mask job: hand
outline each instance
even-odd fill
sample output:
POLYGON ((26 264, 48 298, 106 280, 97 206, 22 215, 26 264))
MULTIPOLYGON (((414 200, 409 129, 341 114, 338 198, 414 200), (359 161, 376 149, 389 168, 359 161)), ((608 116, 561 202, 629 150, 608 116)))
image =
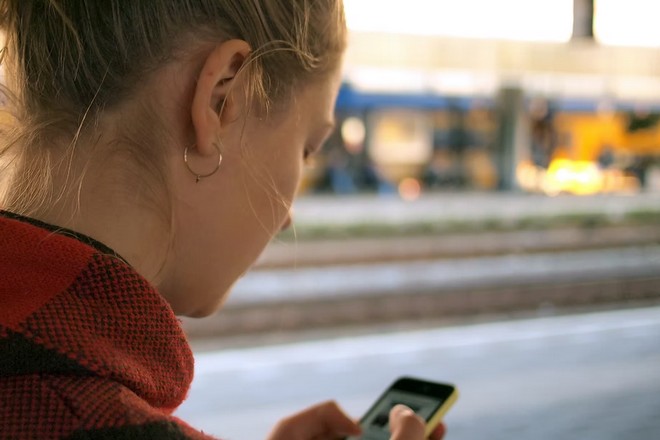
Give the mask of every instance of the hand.
POLYGON ((335 440, 346 436, 355 435, 360 435, 361 430, 358 424, 347 416, 339 407, 335 402, 330 401, 324 403, 318 404, 282 420, 276 425, 268 438, 270 440, 335 440))
MULTIPOLYGON (((422 418, 417 415, 409 408, 403 405, 396 405, 391 410, 389 416, 389 422, 391 433, 390 440, 424 440, 425 424, 422 418)), ((429 440, 441 440, 444 436, 446 430, 444 424, 440 423, 438 427, 429 435, 429 440)))

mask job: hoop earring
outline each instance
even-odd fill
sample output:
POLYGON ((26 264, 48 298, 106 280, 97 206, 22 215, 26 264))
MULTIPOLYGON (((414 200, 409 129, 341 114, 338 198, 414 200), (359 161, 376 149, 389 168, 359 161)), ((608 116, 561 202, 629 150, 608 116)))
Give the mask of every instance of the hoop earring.
POLYGON ((200 174, 194 171, 191 167, 188 161, 188 151, 189 147, 184 148, 184 162, 186 166, 190 173, 194 175, 197 183, 203 178, 209 177, 216 173, 220 167, 222 162, 223 158, 221 151, 219 144, 218 146, 219 140, 218 143, 215 142, 212 144, 216 149, 218 153, 218 161, 215 167, 211 172, 204 174, 200 174))

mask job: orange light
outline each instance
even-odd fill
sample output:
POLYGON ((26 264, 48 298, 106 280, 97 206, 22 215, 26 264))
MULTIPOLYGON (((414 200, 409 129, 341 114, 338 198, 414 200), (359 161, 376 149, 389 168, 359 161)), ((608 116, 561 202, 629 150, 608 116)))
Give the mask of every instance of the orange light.
POLYGON ((566 159, 554 159, 548 168, 543 184, 543 190, 549 195, 556 195, 563 192, 579 195, 587 195, 599 193, 604 189, 604 180, 602 172, 595 163, 588 161, 574 161, 566 159))
POLYGON ((420 197, 422 188, 420 183, 417 179, 411 178, 405 178, 400 182, 398 187, 398 191, 402 199, 406 201, 412 201, 416 200, 420 197))

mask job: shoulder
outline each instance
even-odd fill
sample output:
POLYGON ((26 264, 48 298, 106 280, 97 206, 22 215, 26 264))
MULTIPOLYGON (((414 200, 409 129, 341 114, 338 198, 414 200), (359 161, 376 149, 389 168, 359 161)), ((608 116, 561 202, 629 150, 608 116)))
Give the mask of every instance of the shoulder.
POLYGON ((152 407, 126 388, 116 383, 96 377, 80 377, 64 375, 52 375, 32 374, 28 375, 0 378, 0 439, 24 440, 37 438, 45 440, 65 439, 78 440, 213 440, 213 438, 197 431, 175 417, 152 407))

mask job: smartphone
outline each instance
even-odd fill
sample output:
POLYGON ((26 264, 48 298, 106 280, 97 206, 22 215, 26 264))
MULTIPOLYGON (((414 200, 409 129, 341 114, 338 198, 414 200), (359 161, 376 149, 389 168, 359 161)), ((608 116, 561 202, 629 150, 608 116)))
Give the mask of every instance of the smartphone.
POLYGON ((403 377, 396 380, 376 401, 362 418, 360 422, 363 431, 361 436, 354 436, 348 437, 344 440, 386 440, 390 439, 389 420, 389 411, 398 404, 405 404, 426 421, 426 428, 425 437, 428 437, 441 421, 443 416, 458 398, 458 393, 455 386, 445 383, 438 383, 410 377, 403 377))

